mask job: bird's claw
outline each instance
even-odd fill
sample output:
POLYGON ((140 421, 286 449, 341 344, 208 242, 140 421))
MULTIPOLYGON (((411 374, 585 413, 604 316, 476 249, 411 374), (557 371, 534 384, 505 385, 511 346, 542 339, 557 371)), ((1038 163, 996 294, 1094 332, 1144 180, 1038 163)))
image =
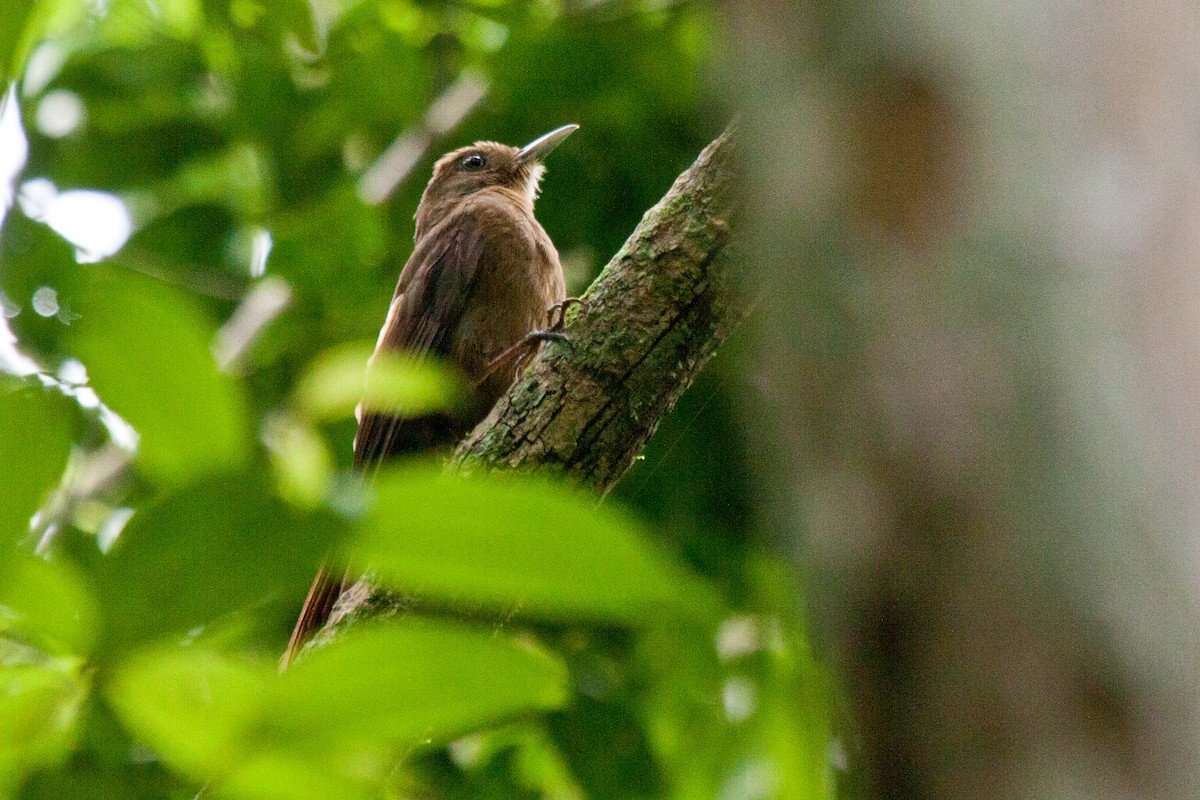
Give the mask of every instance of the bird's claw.
POLYGON ((558 331, 562 330, 566 322, 565 317, 568 310, 573 306, 578 306, 582 309, 585 305, 581 298, 573 297, 569 297, 550 307, 547 312, 548 329, 552 331, 558 331))
POLYGON ((510 360, 515 359, 517 372, 523 368, 524 364, 536 351, 536 346, 544 342, 558 342, 566 345, 572 354, 576 351, 569 335, 561 330, 562 324, 560 319, 557 327, 535 330, 530 332, 490 361, 477 383, 481 384, 497 369, 510 360))
POLYGON ((562 343, 568 346, 572 353, 574 352, 574 345, 569 335, 564 332, 559 328, 553 328, 532 331, 524 337, 523 341, 527 344, 535 342, 548 342, 552 341, 562 343))

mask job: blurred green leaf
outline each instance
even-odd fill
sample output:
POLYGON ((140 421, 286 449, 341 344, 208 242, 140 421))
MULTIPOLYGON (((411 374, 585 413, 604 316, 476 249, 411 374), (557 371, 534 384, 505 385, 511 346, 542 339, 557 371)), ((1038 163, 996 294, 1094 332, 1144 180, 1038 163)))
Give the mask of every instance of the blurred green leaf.
POLYGON ((805 617, 793 600, 798 593, 791 567, 761 555, 752 563, 762 606, 775 608, 778 614, 764 648, 750 660, 758 693, 756 719, 762 740, 762 749, 776 767, 780 794, 832 799, 838 796, 838 771, 848 770, 849 744, 843 737, 846 719, 839 719, 838 699, 842 696, 833 669, 817 657, 809 640, 805 617))
POLYGON ((121 666, 107 687, 106 694, 121 719, 136 736, 174 766, 201 780, 227 773, 259 745, 252 738, 253 723, 263 719, 270 702, 270 690, 275 678, 270 667, 231 659, 200 648, 160 648, 140 652, 121 666))
POLYGON ((203 473, 238 465, 246 460, 249 442, 244 403, 239 386, 228 376, 218 372, 210 347, 215 328, 188 297, 159 282, 116 270, 97 268, 97 277, 80 303, 81 317, 74 327, 72 341, 99 396, 139 432, 137 460, 147 473, 162 480, 180 482, 203 473))
POLYGON ((298 754, 285 750, 260 753, 251 756, 220 779, 221 794, 225 796, 242 797, 254 800, 322 800, 333 797, 353 800, 379 797, 373 789, 380 781, 380 774, 385 768, 383 758, 361 759, 355 770, 338 769, 324 760, 308 754, 298 754))
POLYGON ((78 411, 73 402, 54 389, 45 389, 36 379, 0 378, 0 467, 3 471, 3 500, 0 504, 0 563, 6 549, 29 533, 31 517, 43 502, 49 490, 57 484, 65 469, 78 419, 78 411))
POLYGON ((520 713, 557 707, 565 698, 566 671, 556 660, 532 648, 461 626, 408 621, 357 631, 310 656, 279 677, 271 667, 233 660, 199 649, 159 649, 146 651, 125 662, 108 688, 108 696, 130 729, 167 761, 198 779, 215 779, 222 793, 253 798, 311 798, 357 796, 392 770, 395 748, 435 741, 520 713))
POLYGON ((120 798, 124 800, 162 800, 166 798, 193 798, 198 787, 195 782, 171 772, 159 759, 146 757, 145 746, 135 741, 103 698, 90 692, 88 702, 83 704, 75 727, 69 756, 61 762, 44 766, 30 774, 20 787, 19 800, 95 800, 99 798, 120 798))
POLYGON ((31 21, 34 17, 35 0, 8 0, 4 13, 0 15, 0 94, 7 89, 8 81, 20 75, 24 63, 27 34, 31 21))
POLYGON ((340 522, 327 512, 301 512, 273 496, 261 473, 214 476, 178 490, 135 512, 109 553, 98 565, 97 579, 105 612, 105 631, 110 647, 169 633, 180 633, 272 596, 300 597, 325 552, 340 538, 340 522))
POLYGON ((310 367, 297 389, 296 405, 305 412, 316 419, 329 419, 350 415, 361 400, 365 408, 406 416, 416 416, 434 411, 451 409, 460 404, 468 388, 463 377, 451 367, 430 358, 420 358, 398 353, 382 353, 372 356, 372 345, 361 343, 341 346, 322 353, 310 367))
POLYGON ((58 762, 68 753, 82 700, 86 696, 87 686, 68 662, 53 662, 48 664, 0 664, 0 796, 6 796, 25 774, 39 766, 58 762))
POLYGON ((542 720, 517 720, 502 727, 469 735, 453 742, 447 751, 431 752, 414 764, 414 774, 409 780, 419 779, 423 783, 397 786, 394 793, 400 796, 411 796, 423 790, 444 800, 544 800, 548 798, 584 797, 583 793, 563 762, 559 749, 547 738, 542 720))
POLYGON ((318 26, 310 0, 266 0, 266 5, 269 10, 269 18, 284 31, 291 34, 298 45, 312 57, 320 56, 325 46, 325 32, 318 26))
POLYGON ((36 557, 22 554, 6 562, 0 562, 0 608, 13 616, 11 624, 32 640, 50 650, 81 655, 88 652, 95 636, 96 612, 94 601, 84 586, 81 577, 64 562, 48 562, 36 557))
POLYGON ((388 585, 450 602, 483 603, 504 609, 559 619, 582 618, 632 624, 653 624, 673 619, 710 620, 720 606, 710 589, 653 547, 644 532, 630 518, 611 507, 598 507, 596 498, 547 481, 509 475, 465 478, 447 475, 433 468, 406 468, 381 475, 376 483, 377 501, 358 526, 353 550, 355 563, 368 563, 388 585))
POLYGON ((580 695, 572 708, 549 716, 547 728, 588 797, 638 798, 661 797, 665 791, 663 775, 657 759, 647 741, 640 721, 628 703, 604 702, 580 695))
POLYGON ((74 257, 74 248, 47 225, 32 220, 15 207, 5 216, 0 236, 0 287, 5 296, 6 315, 19 312, 8 320, 8 325, 19 340, 20 350, 42 365, 56 364, 66 357, 65 336, 70 330, 60 317, 68 319, 75 308, 81 271, 74 257), (43 286, 55 291, 61 314, 41 315, 33 309, 33 297, 43 286))
POLYGON ((333 459, 326 442, 314 429, 295 419, 281 414, 271 416, 265 423, 263 438, 269 449, 281 495, 292 502, 305 507, 312 507, 321 503, 329 492, 334 470, 333 459))
POLYGON ((755 596, 751 603, 763 613, 733 615, 721 623, 715 646, 675 630, 657 629, 638 641, 639 672, 654 682, 639 699, 654 750, 675 781, 678 796, 703 796, 719 785, 723 797, 761 797, 768 788, 778 797, 833 798, 838 796, 838 769, 845 769, 846 749, 838 739, 837 688, 829 667, 816 659, 807 643, 802 609, 796 602, 795 568, 757 551, 749 560, 747 575, 755 596))
POLYGON ((160 197, 168 199, 174 205, 155 208, 156 214, 163 215, 192 206, 202 207, 212 205, 239 212, 251 218, 261 215, 269 205, 267 171, 268 167, 260 150, 248 144, 239 144, 206 157, 195 157, 170 178, 160 190, 160 197))
POLYGON ((120 798, 124 800, 161 800, 165 798, 191 798, 195 796, 196 785, 169 773, 161 762, 141 763, 129 761, 118 764, 96 764, 92 753, 74 753, 65 764, 45 767, 34 773, 21 785, 19 800, 95 800, 99 798, 120 798))
POLYGON ((164 34, 180 38, 190 38, 198 32, 202 16, 201 0, 156 0, 152 5, 140 0, 108 0, 106 13, 102 16, 97 34, 108 44, 124 49, 148 45, 164 34))
POLYGON ((567 671, 558 661, 535 647, 498 637, 489 631, 424 620, 408 619, 353 632, 344 639, 312 652, 283 674, 276 722, 307 738, 311 747, 326 738, 350 740, 381 737, 386 741, 415 743, 428 739, 440 741, 520 712, 558 707, 566 697, 567 671))
POLYGON ((6 0, 4 11, 0 16, 0 86, 6 86, 9 79, 20 78, 24 71, 30 52, 44 35, 61 33, 80 20, 89 9, 88 0, 6 0))

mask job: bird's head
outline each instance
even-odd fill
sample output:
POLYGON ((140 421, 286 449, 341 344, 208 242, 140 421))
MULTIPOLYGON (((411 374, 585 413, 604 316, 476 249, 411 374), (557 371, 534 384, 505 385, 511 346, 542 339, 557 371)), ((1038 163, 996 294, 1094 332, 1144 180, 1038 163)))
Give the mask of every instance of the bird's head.
POLYGON ((556 129, 519 148, 493 142, 479 142, 450 152, 436 162, 431 179, 425 189, 416 213, 418 235, 464 198, 480 190, 496 187, 508 189, 511 196, 532 210, 545 167, 542 162, 545 156, 579 127, 573 123, 556 129))

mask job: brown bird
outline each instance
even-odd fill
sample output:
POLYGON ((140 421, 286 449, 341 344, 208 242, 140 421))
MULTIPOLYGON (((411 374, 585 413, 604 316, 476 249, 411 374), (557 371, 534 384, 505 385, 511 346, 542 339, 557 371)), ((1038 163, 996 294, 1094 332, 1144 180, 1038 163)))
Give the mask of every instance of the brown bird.
MULTIPOLYGON (((573 123, 547 133, 520 149, 493 142, 479 142, 444 155, 436 164, 416 211, 415 249, 402 271, 374 353, 403 351, 437 356, 456 364, 475 384, 475 393, 462 412, 405 418, 377 411, 360 411, 354 447, 356 469, 366 469, 389 457, 448 445, 476 426, 514 380, 521 360, 512 356, 554 335, 543 330, 553 310, 565 301, 565 282, 557 250, 534 216, 534 203, 544 171, 543 158, 579 127, 573 123)), ((327 620, 346 583, 322 567, 313 583, 288 645, 282 664, 289 664, 306 640, 327 620)))

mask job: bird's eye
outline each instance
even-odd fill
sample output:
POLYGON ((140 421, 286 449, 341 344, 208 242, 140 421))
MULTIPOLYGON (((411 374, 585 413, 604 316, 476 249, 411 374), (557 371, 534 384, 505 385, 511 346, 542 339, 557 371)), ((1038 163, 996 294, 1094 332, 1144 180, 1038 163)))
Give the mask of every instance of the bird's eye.
POLYGON ((482 155, 475 152, 464 157, 460 162, 464 169, 475 171, 484 168, 487 164, 487 159, 482 155))

